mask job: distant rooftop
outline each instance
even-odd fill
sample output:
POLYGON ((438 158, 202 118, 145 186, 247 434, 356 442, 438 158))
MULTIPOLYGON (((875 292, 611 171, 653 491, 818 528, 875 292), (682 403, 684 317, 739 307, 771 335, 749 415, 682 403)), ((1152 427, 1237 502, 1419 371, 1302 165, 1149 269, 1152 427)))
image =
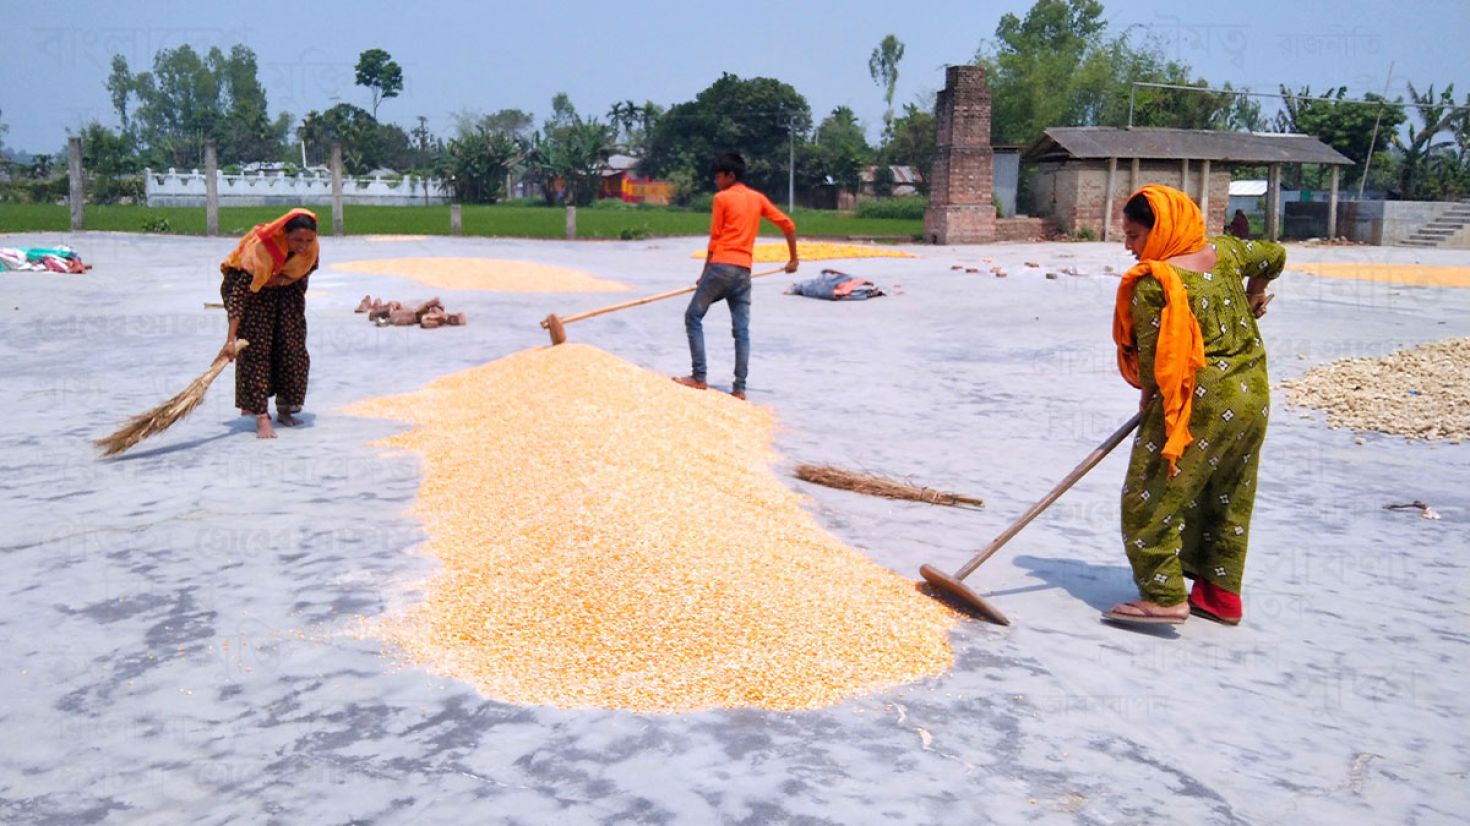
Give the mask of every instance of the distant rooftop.
POLYGON ((1025 158, 1034 161, 1081 159, 1185 159, 1247 164, 1298 163, 1351 165, 1352 161, 1316 138, 1307 135, 1280 133, 1255 133, 1161 128, 1055 127, 1044 131, 1043 136, 1026 149, 1025 158))

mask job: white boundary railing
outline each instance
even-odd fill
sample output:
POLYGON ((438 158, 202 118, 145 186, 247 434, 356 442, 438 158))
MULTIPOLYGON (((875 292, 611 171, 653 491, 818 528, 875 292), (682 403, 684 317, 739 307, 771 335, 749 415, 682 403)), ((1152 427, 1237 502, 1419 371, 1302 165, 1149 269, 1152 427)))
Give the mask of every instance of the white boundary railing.
MULTIPOLYGON (((288 177, 284 172, 228 174, 217 172, 219 206, 262 206, 329 205, 332 199, 331 175, 307 173, 288 177)), ((353 205, 416 206, 448 204, 452 198, 439 179, 406 176, 401 178, 373 178, 343 177, 343 203, 353 205)), ((172 206, 204 207, 206 199, 205 175, 197 169, 183 172, 171 168, 166 172, 145 171, 146 202, 149 207, 172 206)))

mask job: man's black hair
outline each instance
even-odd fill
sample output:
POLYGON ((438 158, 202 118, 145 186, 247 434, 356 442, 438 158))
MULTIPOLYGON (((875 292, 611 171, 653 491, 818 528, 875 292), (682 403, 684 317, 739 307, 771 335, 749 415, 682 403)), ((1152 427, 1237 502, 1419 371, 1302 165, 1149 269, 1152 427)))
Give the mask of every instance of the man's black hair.
POLYGON ((317 223, 315 219, 308 215, 297 215, 288 221, 284 227, 284 231, 288 233, 300 229, 307 229, 317 232, 317 223))
POLYGON ((714 162, 714 171, 732 174, 737 181, 742 180, 746 170, 746 163, 741 154, 730 152, 719 155, 714 162))
POLYGON ((1154 226, 1156 219, 1151 207, 1144 195, 1140 193, 1130 198, 1123 208, 1123 215, 1131 221, 1151 230, 1154 226))

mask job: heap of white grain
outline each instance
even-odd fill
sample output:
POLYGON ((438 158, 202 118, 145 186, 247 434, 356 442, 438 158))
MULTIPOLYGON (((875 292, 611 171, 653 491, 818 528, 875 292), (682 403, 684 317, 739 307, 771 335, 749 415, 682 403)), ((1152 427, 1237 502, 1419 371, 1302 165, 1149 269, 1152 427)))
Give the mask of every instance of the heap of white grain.
POLYGON ((772 470, 770 412, 716 392, 696 392, 589 346, 569 344, 527 351, 436 380, 417 393, 359 404, 350 412, 412 421, 417 427, 386 442, 422 453, 424 478, 416 511, 431 534, 426 548, 444 567, 426 586, 424 601, 382 624, 380 632, 414 661, 472 684, 489 697, 520 703, 662 711, 738 706, 786 710, 814 707, 943 672, 953 661, 946 634, 955 616, 905 580, 824 532, 772 470))
POLYGON ((1281 382, 1290 404, 1324 409, 1332 429, 1345 428, 1357 431, 1374 431, 1416 439, 1445 439, 1457 444, 1470 436, 1470 337, 1444 340, 1392 352, 1378 358, 1351 358, 1312 368, 1299 379, 1281 382))

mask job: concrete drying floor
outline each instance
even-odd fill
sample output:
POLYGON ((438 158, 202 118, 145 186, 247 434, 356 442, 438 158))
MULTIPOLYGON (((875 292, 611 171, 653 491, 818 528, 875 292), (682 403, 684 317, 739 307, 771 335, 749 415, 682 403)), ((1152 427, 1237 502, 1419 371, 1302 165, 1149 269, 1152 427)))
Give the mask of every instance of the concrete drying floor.
MULTIPOLYGON (((1122 448, 970 579, 1014 620, 1009 629, 965 621, 953 633, 957 663, 945 677, 804 714, 725 710, 667 716, 510 706, 386 657, 356 623, 405 603, 430 564, 413 551, 425 535, 406 511, 417 493, 417 459, 368 446, 402 425, 341 415, 345 403, 414 389, 435 376, 548 342, 537 321, 691 283, 701 239, 577 244, 476 239, 326 240, 308 309, 313 362, 306 428, 258 443, 234 412, 228 372, 195 416, 116 461, 98 461, 89 441, 174 392, 208 363, 224 337, 216 265, 234 241, 88 233, 5 236, 5 245, 69 242, 97 267, 88 276, 0 273, 0 356, 8 405, 0 424, 0 562, 0 820, 9 823, 1134 823, 1460 823, 1470 802, 1470 703, 1469 448, 1328 430, 1322 416, 1276 404, 1263 459, 1246 586, 1246 624, 1230 629, 1196 619, 1173 633, 1136 633, 1100 624, 1097 612, 1134 594, 1118 538, 1116 497, 1127 451, 1122 448), (364 293, 409 300, 433 294, 410 280, 332 272, 331 262, 424 255, 490 256, 568 266, 633 285, 634 294, 440 293, 450 310, 469 312, 465 329, 377 329, 351 311, 364 293), (1440 522, 1381 506, 1417 498, 1436 508, 1440 522)), ((913 577, 922 561, 957 568, 1131 414, 1136 396, 1116 375, 1109 333, 1115 270, 1129 263, 1120 245, 1058 244, 914 249, 919 259, 807 262, 806 275, 831 265, 903 292, 865 303, 837 304, 780 295, 785 277, 756 286, 750 401, 774 406, 784 427, 776 444, 788 465, 806 461, 873 470, 984 497, 982 513, 897 503, 802 485, 823 524, 882 564, 913 577), (1023 261, 1088 273, 1047 280, 1023 261)), ((1470 291, 1321 278, 1288 271, 1263 326, 1277 380, 1327 361, 1470 332, 1470 291)), ((663 373, 688 372, 680 299, 570 325, 568 335, 663 373)), ((1467 254, 1369 248, 1292 248, 1292 260, 1467 264, 1467 254)), ((707 319, 712 381, 727 388, 731 358, 724 307, 707 319)))

